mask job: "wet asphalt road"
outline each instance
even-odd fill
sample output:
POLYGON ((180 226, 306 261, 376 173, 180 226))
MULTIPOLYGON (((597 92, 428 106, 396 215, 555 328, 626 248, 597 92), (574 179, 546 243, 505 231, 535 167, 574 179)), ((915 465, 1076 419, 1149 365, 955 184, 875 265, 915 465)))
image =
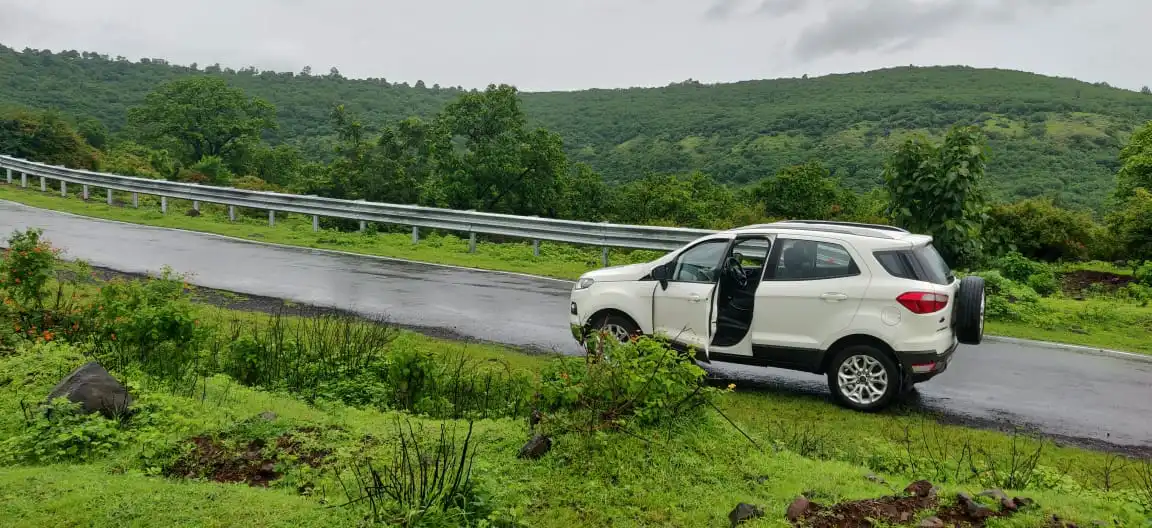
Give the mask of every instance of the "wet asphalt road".
MULTIPOLYGON (((189 276, 189 281, 201 286, 386 316, 395 323, 510 345, 572 353, 578 351, 569 334, 567 319, 568 282, 320 252, 306 249, 271 247, 213 236, 82 218, 0 201, 0 234, 38 226, 56 246, 64 248, 66 258, 80 258, 96 266, 132 273, 157 273, 165 264, 189 276)), ((978 347, 962 346, 946 374, 920 386, 913 404, 952 420, 989 426, 1020 425, 1087 444, 1110 444, 1126 451, 1152 452, 1152 364, 1029 346, 987 343, 978 347)), ((742 386, 828 398, 823 377, 765 368, 717 366, 714 373, 738 380, 742 386)))

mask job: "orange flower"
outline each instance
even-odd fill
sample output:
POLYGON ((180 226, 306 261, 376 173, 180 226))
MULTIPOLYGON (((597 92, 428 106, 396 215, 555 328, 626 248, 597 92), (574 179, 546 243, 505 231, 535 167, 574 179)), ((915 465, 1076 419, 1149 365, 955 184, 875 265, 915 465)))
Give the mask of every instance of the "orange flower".
POLYGON ((54 338, 54 334, 50 331, 46 330, 42 335, 45 341, 50 341, 54 338))

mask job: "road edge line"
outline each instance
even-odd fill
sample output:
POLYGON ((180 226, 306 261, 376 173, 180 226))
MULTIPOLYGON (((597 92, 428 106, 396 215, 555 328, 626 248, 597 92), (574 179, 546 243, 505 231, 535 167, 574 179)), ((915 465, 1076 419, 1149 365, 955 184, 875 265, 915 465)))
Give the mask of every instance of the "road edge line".
POLYGON ((1061 343, 1000 336, 984 336, 985 342, 1023 345, 1081 353, 1087 355, 1102 356, 1148 363, 1152 363, 1152 355, 1121 351, 1090 346, 1061 343))

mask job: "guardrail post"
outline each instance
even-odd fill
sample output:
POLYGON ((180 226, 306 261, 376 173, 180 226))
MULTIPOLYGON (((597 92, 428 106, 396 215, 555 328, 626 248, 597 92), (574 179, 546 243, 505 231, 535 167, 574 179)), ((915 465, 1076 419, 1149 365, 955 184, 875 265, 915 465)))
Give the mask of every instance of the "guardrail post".
POLYGON ((200 208, 200 205, 198 200, 193 200, 193 210, 199 212, 200 208))
POLYGON ((23 188, 27 188, 28 184, 27 183, 27 176, 29 176, 25 173, 21 173, 21 187, 23 188))
POLYGON ((235 221, 235 207, 231 205, 228 206, 228 211, 229 221, 235 221))
POLYGON ((46 184, 46 178, 42 176, 40 178, 40 183, 41 191, 45 193, 47 189, 46 184))
POLYGON ((9 167, 9 169, 6 169, 6 176, 7 184, 12 184, 13 180, 12 171, 9 167))
POLYGON ((602 248, 602 267, 609 267, 609 248, 606 246, 602 248))
POLYGON ((539 250, 540 242, 538 239, 534 239, 533 242, 533 254, 535 257, 539 257, 540 253, 540 248, 539 250))
POLYGON ((275 225, 275 211, 273 210, 269 210, 268 218, 269 220, 269 226, 271 227, 275 225))
POLYGON ((84 184, 83 186, 82 184, 82 196, 83 200, 87 201, 89 198, 89 189, 88 185, 84 184))
POLYGON ((165 196, 161 196, 161 210, 162 214, 166 214, 167 210, 167 199, 165 196))
POLYGON ((476 253, 476 232, 469 232, 469 253, 476 253))
POLYGON ((359 224, 359 232, 364 232, 366 229, 366 221, 360 219, 359 224))
POLYGON ((132 204, 134 208, 138 208, 139 207, 138 203, 138 193, 134 192, 132 192, 132 204))
POLYGON ((317 215, 313 215, 312 219, 312 223, 313 231, 315 232, 319 231, 319 216, 317 215))
POLYGON ((114 200, 113 191, 112 189, 106 189, 106 201, 109 206, 113 205, 114 200))
POLYGON ((67 195, 67 182, 62 180, 60 182, 61 197, 66 197, 67 195))
POLYGON ((417 226, 413 226, 412 231, 412 243, 416 245, 419 241, 419 227, 417 226))

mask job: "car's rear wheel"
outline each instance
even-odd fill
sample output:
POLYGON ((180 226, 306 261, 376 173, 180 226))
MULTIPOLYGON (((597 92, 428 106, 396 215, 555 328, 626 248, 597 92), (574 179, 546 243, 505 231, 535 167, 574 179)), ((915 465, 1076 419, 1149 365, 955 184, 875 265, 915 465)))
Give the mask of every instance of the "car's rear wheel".
POLYGON ((968 276, 961 280, 954 309, 955 323, 955 331, 959 342, 968 345, 979 345, 983 340, 986 298, 985 283, 984 278, 977 276, 968 276))
POLYGON ((865 345, 849 346, 836 354, 831 363, 827 374, 829 387, 836 401, 846 407, 856 410, 870 412, 880 410, 890 405, 900 393, 902 384, 900 369, 888 355, 875 347, 865 345))

